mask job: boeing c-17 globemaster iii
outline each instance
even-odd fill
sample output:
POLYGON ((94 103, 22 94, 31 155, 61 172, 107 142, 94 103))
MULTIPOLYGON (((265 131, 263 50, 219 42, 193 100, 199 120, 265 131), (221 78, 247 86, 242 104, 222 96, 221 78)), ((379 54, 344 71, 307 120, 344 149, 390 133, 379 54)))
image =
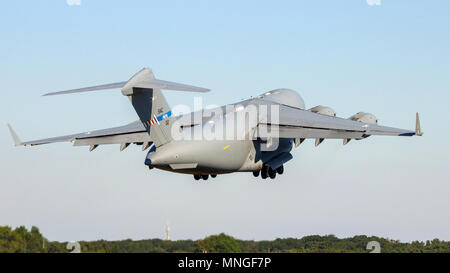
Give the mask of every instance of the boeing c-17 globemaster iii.
POLYGON ((193 175, 196 180, 214 178, 218 175, 240 172, 252 172, 255 177, 259 176, 263 179, 273 178, 284 173, 284 165, 293 158, 291 152, 294 147, 298 147, 306 139, 315 139, 315 146, 319 145, 326 139, 342 139, 344 145, 353 140, 360 140, 373 135, 396 136, 421 136, 419 117, 416 113, 416 127, 414 131, 382 126, 378 125, 377 117, 369 113, 360 112, 347 119, 336 117, 335 111, 329 107, 319 106, 306 110, 304 101, 297 92, 287 89, 277 89, 247 100, 211 109, 203 110, 174 116, 161 90, 169 90, 195 92, 210 92, 208 89, 177 83, 155 79, 152 69, 144 68, 127 81, 45 94, 47 96, 121 88, 122 94, 129 99, 140 120, 125 125, 107 129, 32 141, 22 142, 9 124, 9 129, 14 141, 15 146, 32 146, 60 142, 72 142, 74 146, 89 146, 91 152, 100 145, 113 144, 120 144, 120 151, 124 150, 131 144, 142 145, 142 151, 149 149, 143 163, 151 169, 155 168, 173 172, 193 175))

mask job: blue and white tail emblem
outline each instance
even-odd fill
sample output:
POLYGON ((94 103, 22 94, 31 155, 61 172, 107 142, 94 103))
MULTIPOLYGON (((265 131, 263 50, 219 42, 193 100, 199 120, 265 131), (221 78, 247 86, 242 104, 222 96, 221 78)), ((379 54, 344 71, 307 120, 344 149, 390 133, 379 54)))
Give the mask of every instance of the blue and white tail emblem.
POLYGON ((169 111, 163 114, 158 116, 154 115, 152 119, 148 121, 144 122, 144 125, 149 126, 157 124, 159 125, 161 121, 162 121, 169 118, 172 114, 171 110, 169 110, 169 111))

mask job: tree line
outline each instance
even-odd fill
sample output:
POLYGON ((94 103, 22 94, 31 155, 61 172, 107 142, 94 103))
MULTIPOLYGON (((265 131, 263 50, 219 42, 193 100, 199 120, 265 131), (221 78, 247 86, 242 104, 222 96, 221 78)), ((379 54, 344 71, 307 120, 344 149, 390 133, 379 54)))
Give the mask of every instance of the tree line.
MULTIPOLYGON (((369 237, 362 235, 349 238, 338 238, 333 235, 322 236, 316 235, 299 238, 288 238, 269 241, 253 241, 236 239, 231 236, 222 233, 218 235, 212 235, 200 240, 187 240, 169 241, 160 239, 108 241, 104 240, 79 242, 81 252, 88 253, 190 253, 197 252, 220 253, 266 253, 270 252, 283 253, 368 253, 367 244, 372 241, 379 242, 382 253, 435 253, 439 252, 450 253, 450 242, 443 241, 436 239, 429 241, 415 241, 407 243, 374 236, 369 237)), ((13 229, 8 226, 0 226, 0 253, 69 253, 66 242, 59 242, 49 241, 42 235, 37 227, 33 227, 29 230, 23 226, 13 229)))

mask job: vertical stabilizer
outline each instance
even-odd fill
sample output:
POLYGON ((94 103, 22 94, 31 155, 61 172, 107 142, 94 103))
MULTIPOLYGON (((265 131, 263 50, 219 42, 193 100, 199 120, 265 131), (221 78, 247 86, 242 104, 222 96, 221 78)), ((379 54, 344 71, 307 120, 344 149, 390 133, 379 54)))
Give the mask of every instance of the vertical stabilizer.
POLYGON ((155 78, 150 69, 145 68, 132 77, 125 85, 122 90, 123 95, 128 96, 135 110, 157 148, 158 147, 172 141, 171 129, 174 122, 171 110, 167 102, 160 89, 152 88, 138 87, 142 86, 142 82, 152 82, 155 78))

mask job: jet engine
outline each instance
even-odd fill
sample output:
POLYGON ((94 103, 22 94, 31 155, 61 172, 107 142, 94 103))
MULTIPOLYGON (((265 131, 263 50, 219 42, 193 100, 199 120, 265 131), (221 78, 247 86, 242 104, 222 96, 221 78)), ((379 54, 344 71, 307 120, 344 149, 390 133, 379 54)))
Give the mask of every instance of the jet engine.
MULTIPOLYGON (((369 124, 378 124, 378 122, 377 118, 373 114, 362 112, 358 112, 358 113, 350 117, 349 119, 354 121, 361 122, 369 124)), ((344 145, 348 144, 351 140, 352 139, 344 139, 343 142, 344 145)), ((362 140, 360 139, 355 139, 358 140, 362 140)))
MULTIPOLYGON (((314 107, 309 110, 310 111, 314 113, 315 113, 328 116, 336 117, 336 113, 332 108, 324 106, 319 105, 319 106, 314 107)), ((316 139, 315 144, 316 147, 320 145, 324 140, 323 138, 318 138, 320 139, 316 139)))
POLYGON ((319 105, 319 106, 314 107, 309 110, 310 111, 314 113, 330 116, 336 116, 336 113, 332 108, 324 106, 319 105))
POLYGON ((377 118, 373 114, 362 112, 358 112, 358 113, 350 117, 349 119, 352 120, 365 123, 372 124, 378 124, 378 122, 377 118))

